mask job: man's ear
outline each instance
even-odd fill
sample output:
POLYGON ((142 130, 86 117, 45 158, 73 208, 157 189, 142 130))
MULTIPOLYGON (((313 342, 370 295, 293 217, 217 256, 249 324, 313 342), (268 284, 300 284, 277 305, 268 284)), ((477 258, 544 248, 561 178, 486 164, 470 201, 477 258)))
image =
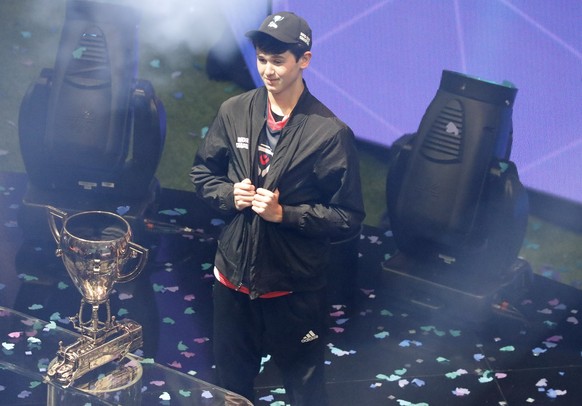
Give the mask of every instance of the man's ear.
POLYGON ((301 70, 302 69, 306 69, 308 67, 312 57, 312 55, 311 51, 307 51, 300 57, 299 61, 301 70))

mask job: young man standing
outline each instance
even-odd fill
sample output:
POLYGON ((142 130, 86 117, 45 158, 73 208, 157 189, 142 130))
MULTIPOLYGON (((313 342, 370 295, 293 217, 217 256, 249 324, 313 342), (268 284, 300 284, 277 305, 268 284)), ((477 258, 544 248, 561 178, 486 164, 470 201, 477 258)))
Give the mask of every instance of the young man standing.
POLYGON ((312 32, 306 21, 294 13, 281 12, 267 17, 258 30, 247 33, 256 50, 258 70, 265 86, 234 97, 224 103, 197 153, 190 177, 198 195, 221 212, 232 216, 220 237, 215 259, 214 314, 214 351, 219 385, 254 400, 254 381, 260 369, 262 356, 270 354, 281 372, 287 394, 292 405, 326 405, 324 369, 326 322, 328 314, 325 288, 331 241, 349 239, 359 232, 364 216, 358 161, 353 132, 308 91, 302 73, 309 65, 311 58, 312 32))

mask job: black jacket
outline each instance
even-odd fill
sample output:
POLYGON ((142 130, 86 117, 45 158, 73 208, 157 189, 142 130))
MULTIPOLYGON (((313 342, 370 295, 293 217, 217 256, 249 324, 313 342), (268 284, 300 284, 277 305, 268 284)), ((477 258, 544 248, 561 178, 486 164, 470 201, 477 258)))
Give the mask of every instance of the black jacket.
POLYGON ((234 97, 224 102, 198 151, 190 174, 197 194, 222 213, 234 215, 221 234, 214 265, 236 286, 240 286, 245 270, 250 278, 250 294, 253 299, 267 292, 314 290, 324 286, 331 241, 348 239, 359 233, 364 216, 358 161, 353 132, 306 89, 303 93, 282 132, 263 187, 272 191, 279 189, 279 202, 283 207, 283 223, 273 223, 263 220, 249 208, 239 213, 234 206, 233 184, 247 178, 256 181, 257 141, 266 124, 267 91, 262 87, 234 97))

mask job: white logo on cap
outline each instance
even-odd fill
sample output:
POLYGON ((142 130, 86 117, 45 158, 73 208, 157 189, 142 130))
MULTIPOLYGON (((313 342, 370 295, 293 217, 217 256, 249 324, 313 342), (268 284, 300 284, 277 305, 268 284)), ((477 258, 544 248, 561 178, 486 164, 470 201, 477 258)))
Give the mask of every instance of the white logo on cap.
POLYGON ((272 20, 268 25, 269 27, 277 29, 278 27, 277 23, 283 20, 286 17, 283 17, 279 15, 275 15, 272 20))
POLYGON ((310 39, 308 35, 302 32, 301 31, 299 38, 302 42, 303 41, 308 47, 310 43, 310 39))

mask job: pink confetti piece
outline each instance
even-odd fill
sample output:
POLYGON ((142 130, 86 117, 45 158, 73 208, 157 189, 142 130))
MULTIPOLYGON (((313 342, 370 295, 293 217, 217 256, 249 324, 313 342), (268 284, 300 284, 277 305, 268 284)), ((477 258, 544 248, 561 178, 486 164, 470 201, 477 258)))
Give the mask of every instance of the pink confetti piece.
POLYGON ((468 389, 464 388, 456 388, 452 393, 456 396, 460 397, 469 395, 470 393, 470 391, 468 389))
POLYGON ((555 298, 556 299, 553 299, 549 301, 548 302, 549 305, 554 306, 558 305, 560 303, 559 299, 555 298))
POLYGON ((177 361, 172 361, 174 362, 167 364, 170 366, 175 368, 180 369, 182 368, 182 364, 181 363, 177 361))
POLYGON ((23 333, 24 332, 12 332, 8 334, 8 337, 13 338, 20 338, 23 333))
POLYGON ((552 336, 546 339, 545 341, 552 342, 558 342, 562 340, 563 338, 563 336, 555 335, 556 336, 552 336))
POLYGON ((346 330, 344 328, 340 327, 331 327, 330 330, 334 332, 340 334, 338 333, 342 333, 346 330))
POLYGON ((186 358, 191 358, 195 356, 196 354, 192 352, 181 352, 180 354, 184 356, 186 358))
POLYGON ((572 324, 577 325, 579 324, 579 322, 577 318, 573 316, 571 316, 566 319, 567 322, 572 324))
POLYGON ((346 313, 342 311, 338 311, 330 313, 330 316, 333 317, 339 317, 344 315, 346 313))
POLYGON ((179 286, 173 286, 171 287, 167 287, 164 289, 173 293, 177 292, 179 290, 179 286))
POLYGON ((165 381, 161 381, 162 380, 158 381, 150 381, 150 384, 156 386, 160 387, 165 385, 165 381))
POLYGON ((210 340, 209 339, 208 337, 198 337, 200 338, 195 338, 193 341, 198 344, 202 344, 210 340))
POLYGON ((188 294, 190 295, 186 295, 184 298, 185 301, 191 301, 195 300, 195 295, 193 294, 188 294))
POLYGON ((498 379, 503 379, 507 377, 507 374, 505 373, 497 372, 499 373, 495 373, 495 378, 498 379))
POLYGON ((119 296, 119 300, 126 300, 134 298, 132 294, 124 293, 120 293, 119 296))

